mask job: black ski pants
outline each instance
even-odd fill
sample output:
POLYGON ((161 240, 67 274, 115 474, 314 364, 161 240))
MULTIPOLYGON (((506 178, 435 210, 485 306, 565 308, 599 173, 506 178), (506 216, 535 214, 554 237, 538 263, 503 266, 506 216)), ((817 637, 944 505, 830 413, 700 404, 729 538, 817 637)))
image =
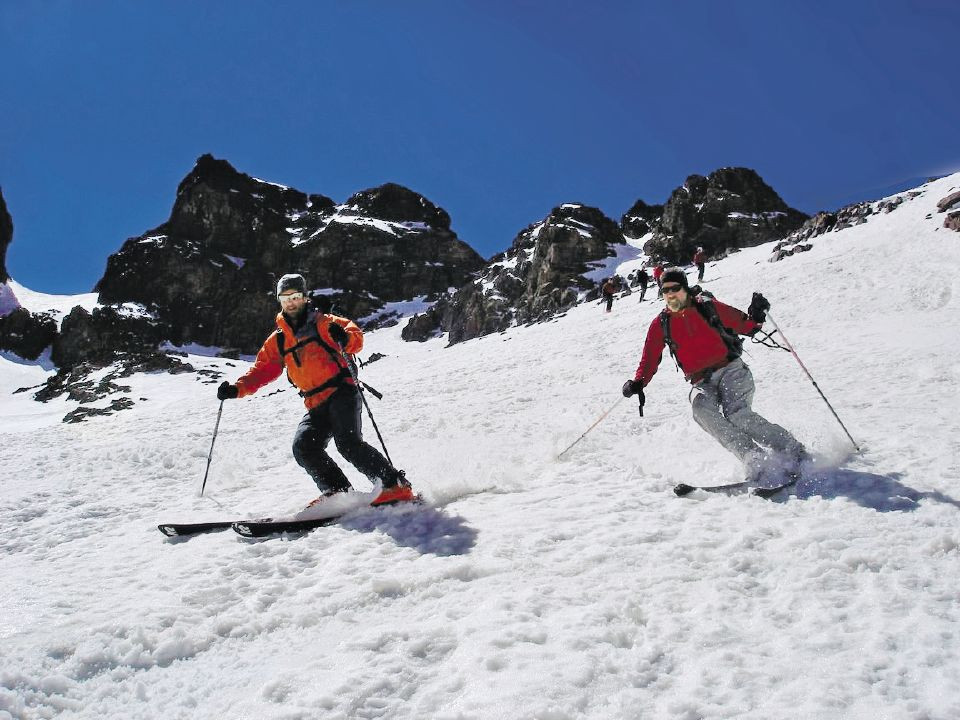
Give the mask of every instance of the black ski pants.
POLYGON ((340 492, 348 490, 352 487, 341 469, 325 451, 332 437, 340 454, 358 470, 372 480, 390 478, 395 472, 384 456, 362 439, 361 426, 361 399, 358 390, 351 386, 344 386, 339 389, 323 404, 309 411, 302 419, 296 431, 293 443, 293 453, 296 460, 314 480, 321 492, 340 492))

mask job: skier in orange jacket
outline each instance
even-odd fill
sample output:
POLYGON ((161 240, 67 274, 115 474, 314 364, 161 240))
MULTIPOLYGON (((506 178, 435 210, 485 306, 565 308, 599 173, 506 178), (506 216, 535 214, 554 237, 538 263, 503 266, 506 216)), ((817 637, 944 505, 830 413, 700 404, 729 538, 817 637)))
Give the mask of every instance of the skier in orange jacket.
POLYGON ((375 505, 415 499, 412 490, 402 471, 395 469, 379 451, 362 440, 361 429, 361 399, 346 355, 358 353, 363 347, 363 333, 357 325, 348 319, 309 308, 304 277, 287 274, 278 281, 277 296, 282 308, 276 319, 277 331, 267 338, 257 355, 254 365, 234 385, 224 381, 218 388, 218 399, 223 400, 247 396, 276 379, 286 370, 289 381, 298 388, 307 410, 297 429, 293 444, 294 457, 313 479, 322 494, 313 504, 337 493, 349 491, 352 487, 343 472, 325 451, 332 437, 341 456, 369 478, 381 483, 382 491, 371 504, 375 505))

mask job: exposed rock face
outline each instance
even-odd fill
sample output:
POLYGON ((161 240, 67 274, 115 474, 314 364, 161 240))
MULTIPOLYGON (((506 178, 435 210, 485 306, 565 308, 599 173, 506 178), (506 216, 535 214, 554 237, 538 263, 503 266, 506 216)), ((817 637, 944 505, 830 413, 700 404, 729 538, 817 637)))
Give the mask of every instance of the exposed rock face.
POLYGON ((655 219, 657 206, 635 205, 623 220, 624 232, 629 227, 632 238, 645 227, 654 233, 643 249, 655 259, 681 264, 689 263, 697 247, 703 247, 709 258, 723 257, 732 249, 753 246, 784 237, 801 226, 808 216, 788 206, 753 170, 746 168, 723 168, 707 176, 691 175, 682 186, 676 189, 663 207, 659 220, 655 219))
POLYGON ((664 209, 664 205, 647 205, 643 200, 637 200, 631 208, 621 217, 621 228, 625 236, 634 239, 638 239, 654 231, 659 225, 664 209))
POLYGON ((62 368, 71 368, 83 362, 103 366, 113 362, 118 353, 148 353, 156 350, 164 335, 164 328, 150 317, 133 315, 115 307, 98 307, 91 313, 77 305, 64 319, 59 333, 54 340, 51 358, 55 364, 62 368))
POLYGON ((441 292, 464 283, 484 262, 478 254, 455 236, 447 213, 408 189, 392 184, 357 193, 340 207, 323 195, 310 195, 237 172, 229 163, 204 154, 179 187, 170 219, 158 228, 126 242, 120 251, 109 258, 105 275, 97 285, 102 304, 137 302, 148 308, 164 338, 178 344, 195 343, 255 352, 272 328, 278 307, 274 296, 277 278, 290 271, 304 274, 310 288, 325 289, 333 296, 337 312, 358 319, 390 302, 441 292))
POLYGON ((7 249, 12 240, 13 232, 13 224, 2 194, 2 188, 0 188, 0 284, 7 282, 10 278, 6 268, 5 261, 7 249))
MULTIPOLYGON (((956 206, 960 205, 960 191, 956 191, 946 196, 938 201, 937 206, 938 212, 944 212, 956 206)), ((2 198, 0 198, 0 202, 2 202, 2 198)))
MULTIPOLYGON (((33 395, 36 401, 45 402, 64 395, 66 400, 81 404, 62 419, 66 423, 82 422, 93 416, 109 415, 115 412, 133 407, 136 401, 130 396, 131 386, 118 384, 115 380, 128 377, 139 372, 168 372, 172 374, 196 372, 198 382, 213 383, 220 377, 220 373, 208 370, 195 371, 193 366, 169 355, 154 353, 121 353, 115 353, 108 363, 81 362, 69 368, 61 368, 44 383, 33 395), (90 403, 98 402, 113 395, 121 395, 112 399, 108 407, 90 407, 90 403), (200 375, 204 375, 211 379, 201 380, 200 375)), ((15 392, 29 391, 34 388, 21 388, 15 392)))
POLYGON ((532 225, 519 234, 508 251, 492 260, 477 279, 463 286, 452 296, 443 299, 426 313, 414 317, 403 330, 402 337, 408 340, 424 340, 441 332, 448 332, 450 344, 499 331, 518 323, 530 323, 548 318, 574 305, 581 293, 595 287, 595 282, 582 276, 590 270, 589 264, 615 254, 611 246, 625 241, 616 223, 597 209, 577 204, 566 204, 556 208, 542 222, 532 225))
POLYGON ((948 214, 944 221, 944 227, 951 230, 960 231, 960 211, 956 211, 948 214))
POLYGON ((22 358, 30 360, 36 360, 41 354, 54 340, 57 334, 57 325, 53 317, 45 313, 31 313, 24 308, 18 307, 4 317, 0 317, 0 350, 10 351, 22 358))

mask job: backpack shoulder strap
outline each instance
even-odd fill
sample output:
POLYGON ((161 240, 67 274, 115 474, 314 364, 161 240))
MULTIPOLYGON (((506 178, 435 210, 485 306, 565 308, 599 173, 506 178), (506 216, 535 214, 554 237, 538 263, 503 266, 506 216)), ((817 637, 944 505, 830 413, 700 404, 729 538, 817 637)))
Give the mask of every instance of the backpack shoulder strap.
POLYGON ((714 296, 706 291, 701 291, 700 295, 704 299, 695 301, 695 307, 708 324, 718 333, 721 339, 727 347, 728 353, 728 360, 732 360, 741 356, 743 343, 739 336, 724 325, 713 302, 714 296))
POLYGON ((682 367, 677 356, 676 349, 676 343, 672 338, 670 326, 670 314, 668 310, 664 309, 659 313, 659 320, 664 338, 664 342, 668 349, 678 369, 682 372, 682 367))

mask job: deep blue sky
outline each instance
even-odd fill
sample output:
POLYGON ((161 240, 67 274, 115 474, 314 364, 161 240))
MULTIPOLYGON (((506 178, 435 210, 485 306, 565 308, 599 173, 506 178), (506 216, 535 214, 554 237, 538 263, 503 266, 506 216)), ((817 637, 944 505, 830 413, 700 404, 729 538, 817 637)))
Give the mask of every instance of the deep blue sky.
POLYGON ((167 220, 178 183, 205 151, 228 160, 242 172, 343 201, 355 191, 393 180, 418 191, 450 213, 456 233, 486 257, 507 248, 517 232, 563 201, 596 205, 617 221, 637 198, 660 204, 687 175, 732 165, 753 167, 791 205, 807 212, 837 207, 906 180, 960 169, 960 95, 955 91, 960 2, 659 2, 487 0, 269 2, 28 0, 0 3, 0 184, 16 226, 6 265, 15 279, 33 289, 66 293, 89 291, 123 241, 167 220))

